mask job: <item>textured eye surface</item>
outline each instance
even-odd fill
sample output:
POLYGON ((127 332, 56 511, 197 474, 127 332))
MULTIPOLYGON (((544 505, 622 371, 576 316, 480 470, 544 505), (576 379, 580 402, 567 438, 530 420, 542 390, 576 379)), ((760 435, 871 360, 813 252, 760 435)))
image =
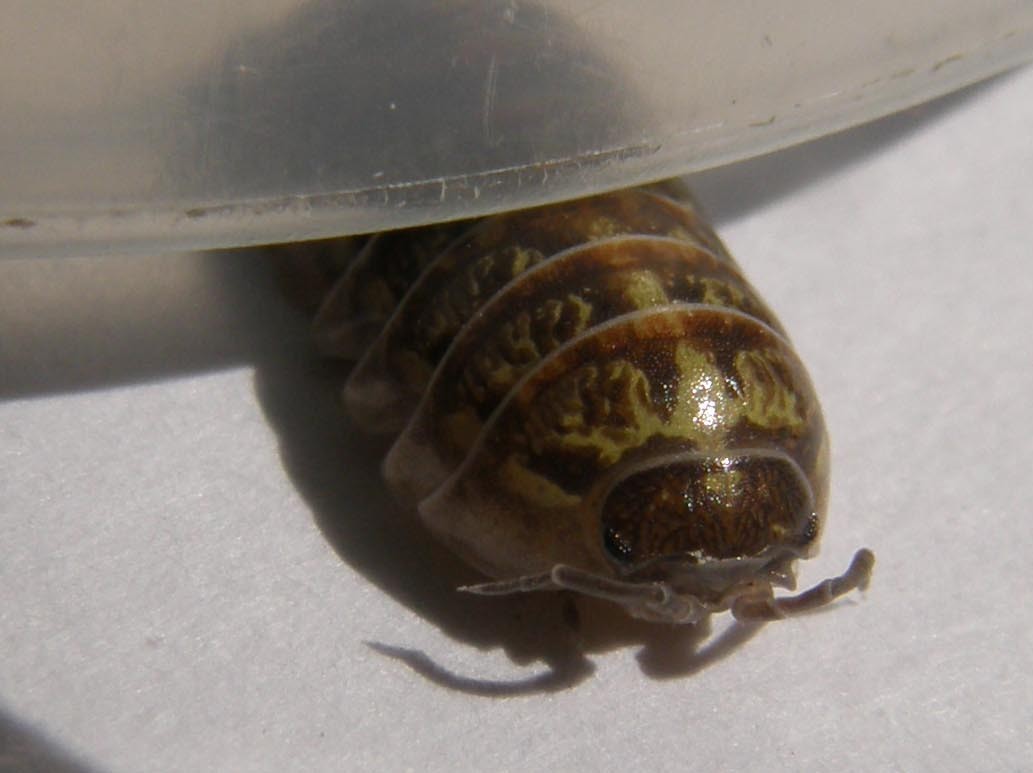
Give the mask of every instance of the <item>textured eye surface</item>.
POLYGON ((795 560, 815 550, 828 495, 828 447, 822 413, 809 378, 780 323, 744 276, 686 192, 670 183, 468 221, 370 237, 329 289, 314 320, 319 348, 330 356, 357 361, 343 387, 344 402, 356 422, 366 430, 397 435, 382 467, 389 485, 435 535, 494 581, 473 589, 490 593, 566 588, 614 600, 638 618, 689 622, 725 608, 746 619, 776 617, 815 606, 867 582, 872 556, 863 550, 832 592, 815 590, 776 601, 770 588, 787 582, 795 560))
POLYGON ((603 530, 603 536, 605 548, 611 557, 622 563, 630 563, 633 557, 633 552, 630 544, 621 534, 616 528, 606 526, 603 530))

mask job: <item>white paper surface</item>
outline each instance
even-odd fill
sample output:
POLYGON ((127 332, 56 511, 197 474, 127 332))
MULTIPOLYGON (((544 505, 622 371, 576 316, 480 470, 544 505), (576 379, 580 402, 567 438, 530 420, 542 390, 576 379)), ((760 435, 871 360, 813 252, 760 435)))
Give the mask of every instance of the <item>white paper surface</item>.
POLYGON ((1033 182, 1033 70, 1027 69, 908 114, 696 179, 695 187, 730 247, 790 331, 819 389, 833 439, 833 495, 821 556, 800 566, 802 585, 839 572, 859 545, 872 547, 879 558, 871 590, 817 614, 747 632, 715 619, 716 648, 693 655, 694 633, 627 623, 596 608, 583 608, 576 636, 551 596, 511 602, 463 597, 450 590, 465 574, 396 511, 376 474, 381 447, 356 435, 335 405, 332 374, 308 350, 304 323, 282 301, 264 263, 245 253, 0 263, 0 770, 128 771, 445 770, 1019 770, 1033 760, 1033 610, 1027 564, 1033 544, 1033 182), (584 661, 573 655, 575 638, 587 651, 584 661))

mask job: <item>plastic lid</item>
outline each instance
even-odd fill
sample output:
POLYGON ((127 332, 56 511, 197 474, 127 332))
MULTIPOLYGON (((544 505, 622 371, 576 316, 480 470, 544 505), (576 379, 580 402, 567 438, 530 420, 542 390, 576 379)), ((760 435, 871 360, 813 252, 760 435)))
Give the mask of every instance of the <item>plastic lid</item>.
POLYGON ((0 255, 35 255, 232 246, 380 230, 532 205, 692 171, 775 149, 886 114, 1015 65, 1033 52, 1033 3, 1012 1, 869 0, 854 2, 730 3, 723 0, 512 1, 234 0, 193 4, 109 0, 76 8, 48 3, 5 4, 0 13, 0 255))

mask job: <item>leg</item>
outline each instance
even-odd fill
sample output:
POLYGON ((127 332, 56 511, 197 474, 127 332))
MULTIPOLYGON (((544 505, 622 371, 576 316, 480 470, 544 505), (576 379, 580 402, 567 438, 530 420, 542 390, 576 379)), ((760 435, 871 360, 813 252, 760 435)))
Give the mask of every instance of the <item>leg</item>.
POLYGON ((532 591, 565 589, 619 604, 632 616, 656 622, 683 623, 694 623, 706 616, 709 610, 694 597, 676 593, 664 582, 628 582, 604 577, 563 565, 556 565, 551 572, 496 582, 463 587, 459 590, 485 595, 500 595, 532 591))
POLYGON ((861 548, 855 555, 847 570, 840 576, 824 580, 813 587, 794 596, 775 598, 769 586, 764 590, 748 591, 734 600, 731 609, 737 619, 747 622, 774 620, 814 610, 855 589, 865 590, 869 583, 875 560, 871 550, 861 548))
POLYGON ((553 583, 551 573, 544 573, 539 575, 529 575, 506 580, 469 585, 459 587, 458 591, 480 595, 505 595, 546 590, 557 590, 558 586, 553 583))

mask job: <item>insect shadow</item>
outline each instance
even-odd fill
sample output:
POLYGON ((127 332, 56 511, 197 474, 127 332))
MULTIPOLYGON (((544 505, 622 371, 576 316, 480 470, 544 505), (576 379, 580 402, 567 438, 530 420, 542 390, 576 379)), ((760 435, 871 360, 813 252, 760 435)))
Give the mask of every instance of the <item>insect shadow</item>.
POLYGON ((0 771, 48 771, 52 773, 99 773, 99 769, 82 760, 76 758, 74 753, 29 724, 15 718, 0 704, 0 771))
MULTIPOLYGON (((344 368, 318 359, 312 351, 299 351, 294 366, 260 367, 256 372, 256 390, 267 419, 278 435, 283 466, 310 508, 325 538, 343 560, 399 602, 411 608, 455 640, 483 650, 501 649, 515 665, 542 663, 546 669, 512 681, 480 679, 451 672, 423 653, 396 643, 366 642, 373 651, 400 661, 430 681, 455 690, 483 696, 505 696, 554 691, 574 686, 595 673, 589 655, 630 647, 640 647, 637 659, 644 674, 660 679, 691 675, 726 656, 750 639, 761 626, 735 623, 713 638, 709 624, 694 626, 662 625, 633 620, 617 607, 563 593, 545 593, 493 598, 462 594, 457 587, 484 579, 462 564, 427 532, 414 514, 394 502, 379 474, 379 465, 390 441, 365 437, 355 431, 337 399, 344 368)), ((299 331, 306 322, 298 315, 299 331)))

